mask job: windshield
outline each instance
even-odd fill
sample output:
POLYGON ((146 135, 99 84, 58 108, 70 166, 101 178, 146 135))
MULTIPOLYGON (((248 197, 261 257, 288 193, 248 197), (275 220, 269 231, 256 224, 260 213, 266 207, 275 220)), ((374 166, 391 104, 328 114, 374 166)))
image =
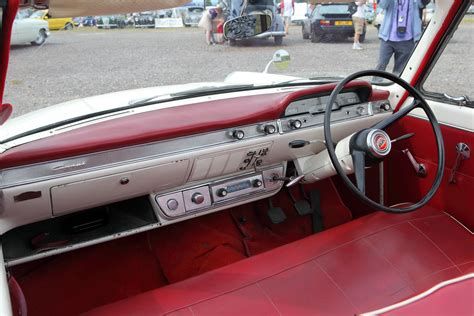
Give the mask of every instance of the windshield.
POLYGON ((353 7, 346 4, 338 4, 336 5, 322 5, 318 6, 317 11, 318 13, 322 15, 329 14, 350 14, 350 8, 353 7))
MULTIPOLYGON (((223 94, 227 85, 229 91, 285 84, 318 84, 333 81, 360 70, 379 69, 400 73, 427 24, 421 18, 428 19, 434 14, 424 14, 411 5, 404 12, 413 19, 407 25, 397 25, 388 11, 393 10, 388 0, 326 5, 317 5, 311 1, 289 0, 206 0, 191 2, 181 7, 142 12, 126 12, 114 15, 74 17, 49 17, 40 24, 24 26, 23 34, 14 31, 4 101, 14 105, 13 120, 23 116, 26 126, 39 127, 45 125, 125 108, 130 105, 147 105, 166 99, 183 98, 189 90, 191 95, 201 88, 208 92, 215 88, 223 94), (224 35, 224 23, 247 14, 258 14, 270 17, 263 33, 251 35, 243 39, 227 39, 224 35), (405 59, 398 58, 396 64, 387 44, 392 39, 404 41, 405 59), (284 66, 269 63, 278 49, 287 50, 291 61, 284 66), (316 8, 320 14, 329 14, 323 18, 313 13, 316 8), (383 14, 376 14, 383 9, 383 14)), ((44 10, 31 13, 32 18, 44 16, 44 10)))

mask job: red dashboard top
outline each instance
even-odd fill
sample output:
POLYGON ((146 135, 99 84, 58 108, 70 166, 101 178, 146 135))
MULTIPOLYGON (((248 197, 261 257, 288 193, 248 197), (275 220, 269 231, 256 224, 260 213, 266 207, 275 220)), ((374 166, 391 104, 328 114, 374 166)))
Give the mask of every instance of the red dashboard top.
MULTIPOLYGON (((328 93, 332 91, 336 84, 331 83, 297 91, 280 92, 272 94, 246 96, 186 105, 182 106, 157 110, 114 119, 79 128, 12 148, 1 155, 0 160, 0 168, 4 168, 58 159, 107 150, 152 142, 183 136, 265 121, 280 118, 289 103, 299 98, 309 95, 328 93)), ((355 81, 348 84, 345 88, 370 88, 371 94, 368 99, 372 101, 387 99, 389 95, 388 91, 372 90, 370 83, 363 81, 355 81)))

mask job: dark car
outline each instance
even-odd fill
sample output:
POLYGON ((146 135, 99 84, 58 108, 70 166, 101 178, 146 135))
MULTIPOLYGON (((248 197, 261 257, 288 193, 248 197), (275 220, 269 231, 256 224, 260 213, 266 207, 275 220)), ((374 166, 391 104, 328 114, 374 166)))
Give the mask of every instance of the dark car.
MULTIPOLYGON (((303 23, 302 29, 303 39, 309 39, 310 37, 312 42, 319 42, 325 39, 342 39, 354 36, 354 28, 352 20, 352 14, 356 11, 356 7, 354 3, 329 3, 317 5, 309 17, 303 23)), ((360 37, 360 43, 365 40, 366 29, 364 25, 363 33, 360 37)))
POLYGON ((96 22, 97 26, 99 29, 106 28, 125 28, 127 23, 125 17, 120 15, 110 15, 108 16, 102 16, 97 18, 96 22))
POLYGON ((82 19, 82 25, 86 27, 87 26, 91 26, 89 27, 95 26, 97 25, 97 21, 95 17, 91 16, 87 16, 82 19))
POLYGON ((155 22, 156 14, 153 12, 142 12, 135 16, 134 16, 133 20, 135 28, 155 28, 155 22))

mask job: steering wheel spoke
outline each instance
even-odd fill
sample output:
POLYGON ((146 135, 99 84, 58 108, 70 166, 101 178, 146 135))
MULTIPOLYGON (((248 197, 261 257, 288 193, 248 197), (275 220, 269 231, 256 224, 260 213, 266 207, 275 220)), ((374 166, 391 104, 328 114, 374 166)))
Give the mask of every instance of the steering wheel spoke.
POLYGON ((355 174, 356 184, 358 189, 361 193, 365 195, 365 153, 361 151, 353 151, 351 155, 353 160, 354 174, 355 174))
POLYGON ((387 128, 405 116, 413 110, 421 105, 420 101, 416 100, 414 100, 411 104, 403 108, 389 117, 382 121, 372 126, 372 128, 385 130, 387 128))

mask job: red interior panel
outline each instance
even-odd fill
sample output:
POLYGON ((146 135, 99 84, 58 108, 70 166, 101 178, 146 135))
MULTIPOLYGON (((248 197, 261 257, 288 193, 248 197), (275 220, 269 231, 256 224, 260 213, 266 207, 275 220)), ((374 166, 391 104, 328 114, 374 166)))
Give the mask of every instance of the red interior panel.
MULTIPOLYGON (((388 171, 387 175, 388 195, 390 205, 402 202, 417 202, 423 195, 427 193, 433 182, 437 166, 437 154, 434 134, 428 121, 412 117, 406 117, 390 128, 390 137, 396 137, 408 133, 416 133, 413 137, 407 140, 395 143, 393 147, 392 152, 387 161, 388 171), (414 170, 407 157, 400 151, 405 148, 409 149, 419 163, 424 163, 427 168, 428 176, 424 178, 417 177, 414 170)), ((456 143, 465 142, 472 149, 474 145, 474 133, 446 126, 441 125, 445 148, 446 157, 444 177, 441 185, 438 191, 430 202, 432 206, 447 212, 460 221, 470 229, 474 229, 474 213, 472 209, 472 195, 474 191, 474 159, 463 160, 456 174, 456 183, 449 183, 449 177, 456 160, 456 143)))

